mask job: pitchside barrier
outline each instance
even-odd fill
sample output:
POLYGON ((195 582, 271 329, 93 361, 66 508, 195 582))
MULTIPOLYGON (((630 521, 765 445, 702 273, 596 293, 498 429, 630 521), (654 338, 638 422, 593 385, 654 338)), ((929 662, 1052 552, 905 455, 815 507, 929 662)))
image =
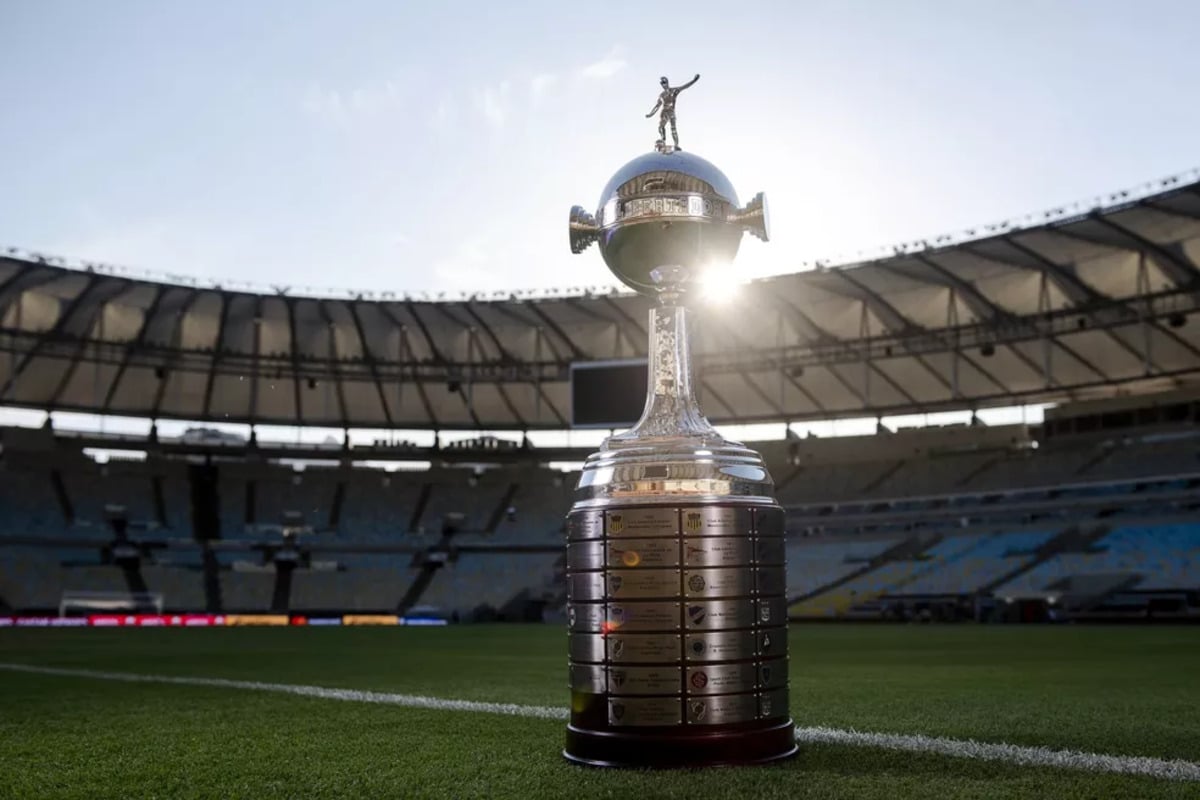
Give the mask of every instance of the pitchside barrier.
POLYGON ((186 628, 215 627, 277 626, 282 627, 309 626, 445 626, 447 620, 424 617, 403 617, 385 614, 363 614, 315 616, 272 614, 189 614, 101 613, 82 616, 52 616, 30 615, 0 616, 0 628, 13 627, 35 628, 44 627, 132 627, 143 628, 182 627, 186 628))

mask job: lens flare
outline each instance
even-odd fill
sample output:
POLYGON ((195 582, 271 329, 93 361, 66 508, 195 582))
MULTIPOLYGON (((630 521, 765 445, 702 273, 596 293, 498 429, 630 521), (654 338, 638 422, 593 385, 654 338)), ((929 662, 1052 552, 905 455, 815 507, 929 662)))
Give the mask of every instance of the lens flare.
POLYGON ((699 278, 700 293, 705 302, 716 305, 725 305, 735 298, 743 285, 729 265, 723 267, 713 266, 705 270, 699 278))

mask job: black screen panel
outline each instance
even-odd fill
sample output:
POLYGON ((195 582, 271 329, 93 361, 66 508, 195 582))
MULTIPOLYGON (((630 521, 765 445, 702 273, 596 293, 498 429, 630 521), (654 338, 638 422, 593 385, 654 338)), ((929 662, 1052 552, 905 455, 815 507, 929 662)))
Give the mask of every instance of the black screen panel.
POLYGON ((639 419, 645 403, 647 380, 647 364, 645 358, 620 361, 573 364, 571 369, 572 401, 572 424, 576 427, 611 428, 624 428, 632 426, 639 419))

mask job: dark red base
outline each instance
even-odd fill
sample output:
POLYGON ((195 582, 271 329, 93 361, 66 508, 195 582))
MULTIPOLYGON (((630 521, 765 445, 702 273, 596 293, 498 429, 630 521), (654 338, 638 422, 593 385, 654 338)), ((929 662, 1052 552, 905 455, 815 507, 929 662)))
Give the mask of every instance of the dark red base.
POLYGON ((794 725, 790 719, 764 728, 716 731, 709 733, 697 733, 693 730, 668 730, 660 732, 624 732, 584 730, 568 724, 564 757, 575 763, 599 767, 676 768, 765 764, 788 758, 797 752, 794 725))

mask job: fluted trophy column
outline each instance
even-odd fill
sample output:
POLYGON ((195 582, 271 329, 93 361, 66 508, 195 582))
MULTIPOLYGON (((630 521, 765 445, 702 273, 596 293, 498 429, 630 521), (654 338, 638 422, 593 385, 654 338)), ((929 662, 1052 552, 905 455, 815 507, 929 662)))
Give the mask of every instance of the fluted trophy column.
POLYGON ((761 763, 787 757, 797 750, 789 714, 783 511, 774 500, 772 480, 759 454, 721 436, 701 413, 694 390, 687 302, 699 271, 731 263, 744 230, 767 240, 766 208, 761 194, 742 208, 727 178, 703 158, 662 146, 622 167, 606 187, 595 216, 576 206, 569 219, 572 251, 581 252, 597 241, 608 266, 628 285, 658 300, 651 311, 647 397, 642 417, 630 431, 610 437, 585 463, 567 522, 568 637, 571 713, 564 756, 576 762, 605 766, 690 766, 761 763))

